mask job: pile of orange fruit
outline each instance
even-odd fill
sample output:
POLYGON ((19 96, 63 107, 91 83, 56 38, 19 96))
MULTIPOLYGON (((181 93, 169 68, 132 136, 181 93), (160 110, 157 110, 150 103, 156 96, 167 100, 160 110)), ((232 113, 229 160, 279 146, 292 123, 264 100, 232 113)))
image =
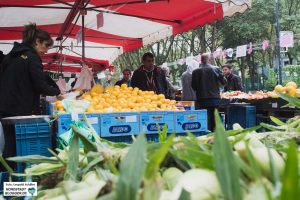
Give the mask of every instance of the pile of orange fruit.
MULTIPOLYGON (((129 87, 125 84, 119 86, 110 86, 104 89, 102 85, 95 85, 90 91, 83 94, 84 95, 78 99, 91 101, 91 106, 87 108, 86 112, 91 113, 98 113, 121 112, 128 112, 151 111, 166 111, 179 110, 176 106, 176 101, 167 99, 165 97, 163 94, 156 94, 152 91, 143 91, 136 88, 129 87)), ((58 111, 63 111, 63 104, 58 100, 55 104, 58 111)))
POLYGON ((290 95, 288 96, 296 97, 300 97, 300 89, 297 89, 297 84, 295 82, 291 81, 292 82, 288 82, 285 86, 279 85, 275 86, 274 90, 273 92, 269 92, 268 94, 269 96, 274 98, 278 98, 277 92, 278 93, 284 93, 290 95))

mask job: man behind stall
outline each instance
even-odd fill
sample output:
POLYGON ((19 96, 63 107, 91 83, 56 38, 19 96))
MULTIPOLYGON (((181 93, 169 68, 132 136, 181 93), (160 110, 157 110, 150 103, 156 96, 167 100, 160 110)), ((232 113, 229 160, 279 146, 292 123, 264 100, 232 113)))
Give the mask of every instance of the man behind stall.
POLYGON ((138 69, 134 71, 131 81, 131 86, 133 87, 137 87, 141 90, 146 91, 153 91, 157 94, 164 94, 167 98, 168 96, 168 87, 166 77, 164 72, 161 68, 154 65, 154 56, 152 53, 148 52, 143 55, 142 59, 142 63, 143 63, 138 69))
POLYGON ((232 73, 232 66, 231 66, 227 64, 222 66, 223 70, 223 72, 227 80, 227 84, 224 87, 224 92, 231 91, 242 91, 243 89, 242 82, 240 77, 232 73))
POLYGON ((196 91, 197 105, 198 109, 207 109, 208 115, 208 128, 210 131, 214 131, 215 125, 214 110, 218 108, 220 104, 220 85, 226 84, 226 80, 221 71, 219 67, 209 64, 210 54, 201 54, 201 67, 197 69, 192 72, 192 88, 196 91))
POLYGON ((127 84, 128 87, 132 86, 131 85, 131 70, 127 69, 124 69, 122 73, 123 73, 123 78, 121 80, 117 81, 115 85, 117 85, 121 86, 123 84, 127 84))

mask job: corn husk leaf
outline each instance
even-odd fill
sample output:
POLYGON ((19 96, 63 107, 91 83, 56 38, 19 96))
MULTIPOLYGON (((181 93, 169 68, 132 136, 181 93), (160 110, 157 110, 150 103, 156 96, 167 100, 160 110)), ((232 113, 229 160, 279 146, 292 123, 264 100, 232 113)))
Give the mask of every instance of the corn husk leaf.
POLYGON ((200 151, 197 149, 190 147, 186 147, 182 150, 178 150, 176 151, 172 150, 171 153, 179 159, 188 162, 192 167, 197 168, 204 168, 213 170, 214 168, 212 154, 208 153, 209 152, 200 151))
POLYGON ((286 94, 280 93, 278 93, 278 96, 285 100, 290 104, 288 105, 292 105, 298 108, 300 108, 300 99, 295 97, 290 96, 286 94))
POLYGON ((271 125, 264 123, 260 123, 261 127, 268 129, 266 130, 277 131, 284 131, 287 129, 283 127, 279 127, 277 126, 271 125))
POLYGON ((85 129, 80 127, 75 124, 71 124, 71 126, 74 132, 74 135, 77 135, 80 139, 82 142, 84 146, 84 149, 86 153, 90 151, 97 151, 97 147, 95 143, 90 140, 86 135, 88 134, 84 133, 87 130, 85 129))
POLYGON ((154 179, 155 177, 155 175, 158 171, 161 164, 169 151, 170 148, 173 143, 173 140, 175 136, 174 134, 170 136, 158 149, 148 156, 149 161, 146 167, 145 174, 145 178, 148 179, 154 179))
POLYGON ((77 178, 79 162, 79 141, 78 134, 74 134, 69 148, 68 157, 67 170, 66 168, 65 179, 68 180, 74 180, 74 182, 77 178))
POLYGON ((146 164, 146 145, 147 147, 145 136, 143 135, 139 135, 137 139, 130 148, 128 153, 122 161, 120 165, 120 173, 118 182, 116 188, 116 199, 119 200, 135 200, 137 197, 137 192, 140 186, 146 164))
POLYGON ((298 153, 296 145, 293 143, 291 143, 289 149, 288 148, 287 159, 285 169, 283 177, 283 185, 281 193, 281 199, 284 200, 294 200, 299 198, 300 191, 299 190, 299 174, 298 157, 298 153))
POLYGON ((175 135, 173 133, 164 143, 163 141, 162 145, 148 156, 149 161, 148 162, 145 170, 145 174, 144 178, 146 179, 144 182, 145 185, 144 190, 144 198, 145 200, 149 199, 149 200, 153 199, 157 199, 159 198, 162 187, 161 180, 158 173, 160 168, 161 163, 163 162, 171 146, 172 146, 175 135))
POLYGON ((216 127, 216 131, 213 148, 214 160, 215 168, 220 185, 225 199, 228 200, 238 200, 242 199, 242 193, 240 183, 240 171, 239 166, 236 162, 235 156, 232 150, 232 148, 228 140, 220 119, 219 115, 217 111, 215 111, 216 127))
POLYGON ((56 164, 60 162, 55 158, 53 157, 49 157, 37 155, 29 155, 27 156, 22 156, 10 157, 5 160, 16 162, 29 163, 37 164, 42 163, 49 163, 56 164))
POLYGON ((63 168, 64 167, 63 164, 59 163, 58 164, 46 163, 42 163, 40 164, 31 166, 31 167, 26 169, 25 172, 27 176, 35 176, 42 175, 55 172, 58 170, 63 168))
POLYGON ((285 123, 279 119, 275 117, 271 116, 270 117, 271 121, 275 123, 276 125, 281 126, 286 125, 286 123, 285 123))

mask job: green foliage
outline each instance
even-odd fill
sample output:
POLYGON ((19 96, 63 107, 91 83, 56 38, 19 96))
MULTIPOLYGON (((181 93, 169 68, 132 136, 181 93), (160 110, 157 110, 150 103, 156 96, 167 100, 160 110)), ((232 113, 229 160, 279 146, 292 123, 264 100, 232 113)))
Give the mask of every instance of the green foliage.
POLYGON ((124 159, 122 161, 120 167, 120 174, 118 183, 116 187, 116 190, 117 200, 135 200, 137 197, 137 192, 140 186, 145 168, 146 166, 146 140, 144 135, 140 135, 130 149, 128 153, 124 159))
POLYGON ((216 125, 216 131, 214 139, 213 152, 214 158, 215 168, 219 182, 223 192, 225 199, 230 200, 238 200, 242 199, 242 193, 240 185, 240 170, 239 166, 236 161, 232 148, 228 140, 221 122, 219 115, 217 111, 215 111, 216 125))

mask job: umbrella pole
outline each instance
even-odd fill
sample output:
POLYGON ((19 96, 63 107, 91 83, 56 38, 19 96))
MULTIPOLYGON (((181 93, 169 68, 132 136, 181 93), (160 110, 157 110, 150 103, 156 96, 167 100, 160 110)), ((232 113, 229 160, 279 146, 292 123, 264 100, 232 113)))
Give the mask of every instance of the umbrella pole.
POLYGON ((279 78, 279 84, 282 84, 283 79, 282 74, 283 76, 282 71, 282 64, 281 60, 280 43, 280 30, 279 13, 279 4, 278 0, 276 0, 276 37, 277 35, 276 41, 277 55, 278 59, 279 78))
POLYGON ((84 62, 85 58, 85 31, 84 33, 85 25, 85 11, 86 10, 82 11, 82 31, 81 29, 82 35, 82 59, 84 62))

